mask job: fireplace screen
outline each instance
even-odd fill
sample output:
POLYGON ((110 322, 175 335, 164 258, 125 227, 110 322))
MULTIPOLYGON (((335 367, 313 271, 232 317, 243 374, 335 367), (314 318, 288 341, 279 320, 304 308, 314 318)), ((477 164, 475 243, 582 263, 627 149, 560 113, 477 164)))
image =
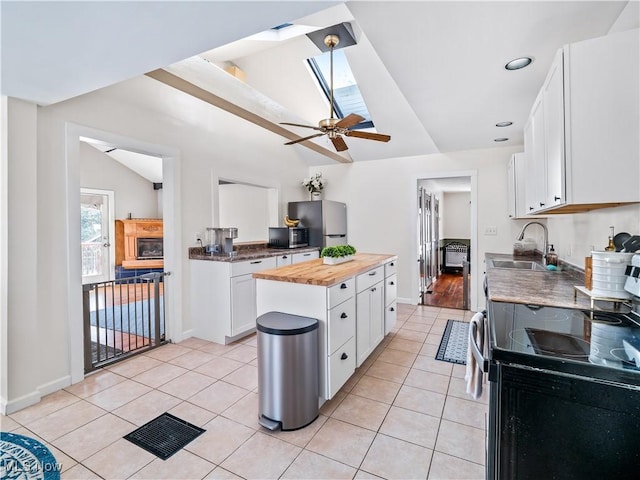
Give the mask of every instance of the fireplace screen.
POLYGON ((163 259, 163 238, 137 238, 137 260, 154 259, 163 259))

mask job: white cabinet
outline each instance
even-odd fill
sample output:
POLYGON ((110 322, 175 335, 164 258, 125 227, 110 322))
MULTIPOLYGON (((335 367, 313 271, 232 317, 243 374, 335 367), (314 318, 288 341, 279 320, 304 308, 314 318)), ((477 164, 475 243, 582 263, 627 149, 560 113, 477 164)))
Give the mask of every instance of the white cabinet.
MULTIPOLYGON (((508 217, 515 219, 526 217, 527 213, 526 194, 527 189, 525 169, 526 165, 525 152, 513 154, 509 161, 507 170, 508 178, 508 217)), ((526 129, 525 136, 526 138, 526 129)))
POLYGON ((638 28, 568 45, 559 50, 533 107, 525 129, 525 150, 527 166, 527 205, 527 213, 549 212, 568 213, 640 202, 640 191, 637 187, 637 180, 640 176, 640 75, 640 40, 638 28))
POLYGON ((194 336, 217 343, 226 344, 252 332, 255 328, 256 313, 255 292, 255 279, 251 276, 255 272, 276 267, 277 263, 276 256, 248 261, 228 262, 211 260, 194 260, 190 262, 191 274, 190 278, 191 324, 194 336))
POLYGON ((529 120, 525 126, 524 136, 525 146, 525 150, 527 186, 525 192, 526 203, 525 212, 527 214, 535 213, 544 207, 546 193, 545 182, 546 155, 544 121, 544 110, 543 95, 541 91, 534 103, 529 120))
POLYGON ((384 265, 357 276, 356 281, 357 294, 356 299, 356 353, 357 357, 356 364, 359 367, 372 352, 374 348, 378 345, 384 336, 384 265))
POLYGON ((384 295, 384 335, 386 335, 392 330, 396 323, 397 317, 397 261, 395 260, 385 264, 384 269, 385 274, 384 295))

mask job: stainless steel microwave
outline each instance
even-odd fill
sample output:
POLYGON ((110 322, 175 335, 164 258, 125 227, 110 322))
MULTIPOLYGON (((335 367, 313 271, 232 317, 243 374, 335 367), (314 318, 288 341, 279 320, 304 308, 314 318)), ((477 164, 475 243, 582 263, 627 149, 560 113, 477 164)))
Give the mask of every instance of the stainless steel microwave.
POLYGON ((295 248, 308 246, 308 229, 300 227, 269 227, 269 246, 275 248, 295 248))

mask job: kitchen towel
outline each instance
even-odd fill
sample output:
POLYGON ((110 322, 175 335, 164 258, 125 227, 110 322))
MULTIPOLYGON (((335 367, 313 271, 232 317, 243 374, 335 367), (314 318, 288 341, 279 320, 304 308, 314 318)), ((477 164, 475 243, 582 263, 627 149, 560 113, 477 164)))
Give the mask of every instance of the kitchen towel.
POLYGON ((477 344, 481 352, 484 353, 484 316, 481 312, 477 312, 472 318, 470 322, 469 335, 469 344, 467 350, 467 358, 465 375, 466 387, 466 391, 473 399, 477 400, 482 394, 482 383, 483 381, 482 366, 477 363, 473 353, 473 348, 471 344, 473 341, 477 344), (476 328, 473 328, 475 324, 476 328), (475 339, 474 337, 475 330, 475 339))

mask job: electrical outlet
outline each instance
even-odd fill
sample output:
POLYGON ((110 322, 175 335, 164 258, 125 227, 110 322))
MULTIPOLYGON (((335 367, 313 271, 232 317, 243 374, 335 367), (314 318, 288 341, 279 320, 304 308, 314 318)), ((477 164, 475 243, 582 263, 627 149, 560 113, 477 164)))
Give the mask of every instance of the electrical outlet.
POLYGON ((194 236, 195 238, 195 242, 197 243, 202 241, 202 233, 200 232, 196 232, 194 236))
POLYGON ((485 235, 497 235, 497 227, 495 226, 487 226, 485 229, 485 235))

